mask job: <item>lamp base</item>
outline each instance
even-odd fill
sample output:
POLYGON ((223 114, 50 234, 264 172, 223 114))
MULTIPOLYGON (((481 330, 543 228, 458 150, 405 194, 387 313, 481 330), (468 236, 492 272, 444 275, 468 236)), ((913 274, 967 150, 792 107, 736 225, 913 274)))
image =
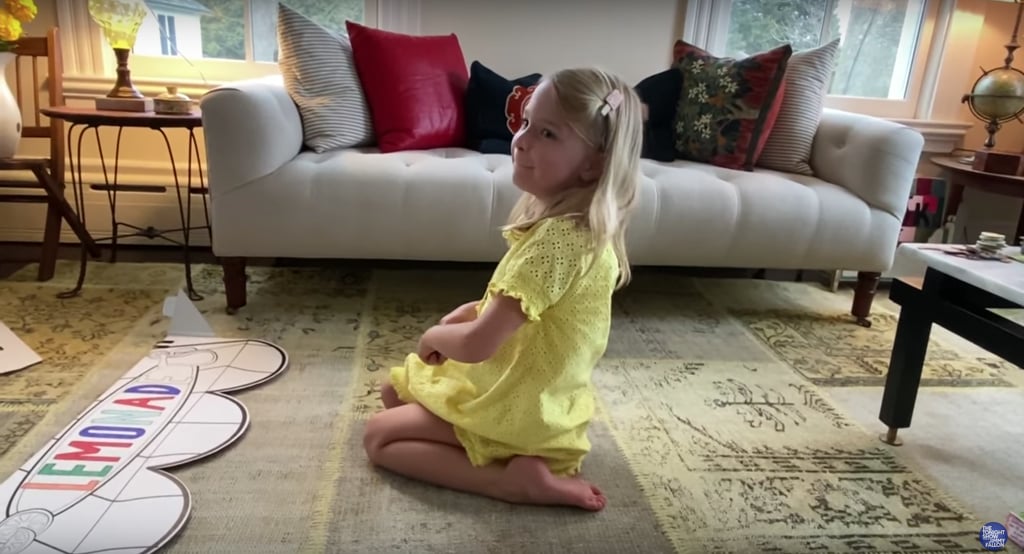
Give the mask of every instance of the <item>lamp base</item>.
POLYGON ((119 111, 136 112, 149 112, 153 111, 154 107, 152 98, 126 98, 104 97, 97 97, 95 100, 95 108, 98 110, 119 111))

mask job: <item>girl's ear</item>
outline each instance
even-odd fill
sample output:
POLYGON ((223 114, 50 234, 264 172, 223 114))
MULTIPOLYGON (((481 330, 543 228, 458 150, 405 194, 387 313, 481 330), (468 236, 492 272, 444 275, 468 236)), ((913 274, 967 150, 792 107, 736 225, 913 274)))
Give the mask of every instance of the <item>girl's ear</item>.
POLYGON ((603 171, 605 161, 605 157, 604 153, 596 152, 591 154, 584 164, 580 174, 580 179, 587 183, 591 183, 599 179, 603 171))

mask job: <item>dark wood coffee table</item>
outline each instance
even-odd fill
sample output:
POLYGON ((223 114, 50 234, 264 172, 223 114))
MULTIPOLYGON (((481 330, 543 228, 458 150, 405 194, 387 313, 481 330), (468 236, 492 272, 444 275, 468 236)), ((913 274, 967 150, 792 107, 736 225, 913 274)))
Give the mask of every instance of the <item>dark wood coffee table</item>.
MULTIPOLYGON (((961 245, 903 244, 897 250, 896 265, 925 267, 924 279, 896 278, 891 285, 890 299, 901 306, 879 417, 889 430, 881 438, 887 444, 898 445, 897 430, 910 427, 932 325, 936 324, 951 331, 1015 365, 1024 368, 1024 326, 991 311, 995 308, 1024 308, 1024 262, 963 258, 949 253, 965 248, 961 245)), ((1009 248, 1011 252, 1016 253, 1018 248, 1009 248)))

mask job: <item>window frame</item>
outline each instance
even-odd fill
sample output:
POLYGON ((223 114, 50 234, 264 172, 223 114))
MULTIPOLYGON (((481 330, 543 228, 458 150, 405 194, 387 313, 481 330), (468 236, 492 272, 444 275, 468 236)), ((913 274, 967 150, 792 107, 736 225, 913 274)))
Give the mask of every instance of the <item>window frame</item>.
MULTIPOLYGON (((89 15, 85 0, 55 0, 58 25, 62 30, 62 45, 64 69, 64 88, 66 98, 91 98, 107 94, 116 78, 116 60, 99 27, 89 15)), ((195 98, 215 87, 233 81, 279 75, 278 65, 273 62, 226 60, 186 60, 179 57, 146 56, 133 54, 129 60, 132 82, 144 95, 153 96, 164 91, 167 86, 176 86, 184 93, 195 98)), ((420 0, 365 0, 365 25, 402 33, 419 34, 420 24, 420 0)))
MULTIPOLYGON (((935 88, 939 80, 939 69, 945 49, 950 22, 957 8, 955 0, 924 0, 924 12, 914 55, 905 57, 904 63, 909 62, 911 69, 904 99, 863 98, 828 95, 825 101, 825 107, 891 119, 909 120, 929 118, 935 88)), ((728 31, 729 15, 734 0, 687 0, 682 39, 714 54, 716 44, 724 45, 728 31)))
POLYGON ((161 33, 160 44, 163 55, 168 56, 173 54, 172 52, 177 50, 176 33, 176 21, 174 15, 162 13, 156 13, 158 27, 161 33))

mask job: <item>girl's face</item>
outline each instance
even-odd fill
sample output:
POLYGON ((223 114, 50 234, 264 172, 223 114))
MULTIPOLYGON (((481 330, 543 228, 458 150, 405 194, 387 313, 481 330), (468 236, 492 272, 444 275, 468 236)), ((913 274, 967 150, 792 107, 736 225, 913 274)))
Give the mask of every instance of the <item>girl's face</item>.
POLYGON ((513 181, 517 187, 543 200, 554 197, 568 189, 592 184, 600 175, 600 157, 598 152, 586 143, 568 123, 561 112, 553 85, 543 81, 535 90, 525 108, 522 126, 512 139, 513 181))

